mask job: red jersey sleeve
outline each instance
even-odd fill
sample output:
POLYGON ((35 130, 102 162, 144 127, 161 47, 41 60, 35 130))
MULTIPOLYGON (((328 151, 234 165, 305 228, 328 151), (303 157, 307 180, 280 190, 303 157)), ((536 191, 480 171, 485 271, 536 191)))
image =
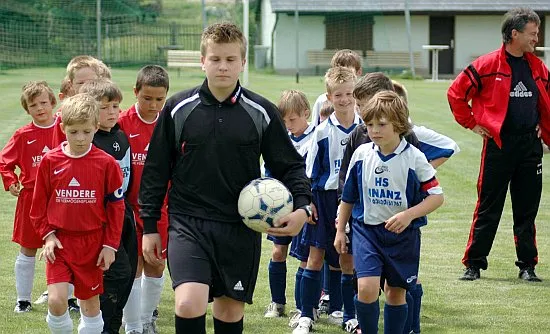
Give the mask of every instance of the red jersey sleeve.
POLYGON ((53 133, 52 140, 52 147, 56 147, 60 145, 62 142, 66 141, 66 136, 63 132, 61 128, 61 117, 59 111, 58 113, 58 117, 56 117, 53 133))
POLYGON ((117 251, 120 241, 124 217, 125 206, 122 186, 123 180, 121 171, 119 165, 112 159, 110 159, 106 167, 105 180, 104 182, 106 198, 106 217, 107 223, 105 231, 104 241, 103 245, 117 251))
POLYGON ((48 224, 47 211, 48 203, 52 193, 50 177, 50 164, 48 158, 42 160, 38 168, 33 196, 33 199, 30 212, 30 219, 35 229, 43 239, 50 233, 56 231, 48 224))
POLYGON ((18 132, 16 132, 10 139, 6 145, 3 149, 0 154, 0 172, 4 186, 4 189, 7 191, 11 185, 19 182, 18 176, 15 174, 15 170, 19 163, 19 153, 20 149, 18 146, 19 141, 18 138, 18 132))

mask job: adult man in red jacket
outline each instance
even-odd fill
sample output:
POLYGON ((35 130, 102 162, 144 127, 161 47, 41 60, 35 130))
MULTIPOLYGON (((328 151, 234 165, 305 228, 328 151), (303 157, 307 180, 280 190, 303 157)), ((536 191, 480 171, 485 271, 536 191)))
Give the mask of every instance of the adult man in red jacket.
POLYGON ((478 197, 468 242, 462 262, 466 268, 461 280, 475 280, 480 278, 480 269, 487 270, 487 260, 501 216, 508 188, 510 187, 514 224, 513 228, 517 259, 516 264, 519 268, 519 278, 533 282, 541 282, 534 272, 538 259, 538 253, 536 245, 535 222, 542 191, 542 147, 539 135, 545 143, 550 143, 550 106, 548 70, 542 61, 533 54, 537 42, 540 22, 539 16, 529 8, 515 8, 505 14, 502 26, 503 46, 499 49, 478 58, 458 75, 448 91, 448 100, 455 119, 458 123, 483 137, 480 172, 477 185, 478 197))

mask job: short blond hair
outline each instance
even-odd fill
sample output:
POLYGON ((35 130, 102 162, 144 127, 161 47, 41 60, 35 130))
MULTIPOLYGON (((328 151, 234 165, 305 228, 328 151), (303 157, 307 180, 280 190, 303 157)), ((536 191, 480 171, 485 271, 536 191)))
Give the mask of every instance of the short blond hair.
POLYGON ((67 96, 72 95, 70 94, 75 92, 72 92, 72 88, 71 81, 68 76, 65 76, 61 83, 60 89, 60 93, 67 97, 67 96))
POLYGON ((90 81, 81 86, 78 93, 84 93, 90 95, 100 102, 103 98, 107 98, 108 102, 115 101, 122 102, 122 93, 118 86, 112 81, 108 79, 104 78, 99 79, 90 81))
POLYGON ((290 115, 294 113, 295 114, 301 117, 305 115, 305 116, 309 117, 310 109, 310 105, 308 100, 305 94, 298 90, 286 90, 281 93, 281 96, 278 105, 279 112, 283 118, 290 115))
POLYGON ((331 60, 331 67, 335 67, 339 66, 344 67, 349 67, 354 69, 356 73, 360 73, 362 70, 362 60, 361 56, 354 51, 349 49, 343 49, 337 51, 333 56, 331 60))
POLYGON ((100 60, 88 55, 81 55, 72 58, 68 64, 66 70, 67 76, 71 82, 74 80, 75 74, 78 70, 85 68, 90 68, 96 73, 99 78, 106 78, 111 79, 111 72, 109 68, 100 60))
POLYGON ((399 133, 400 135, 404 135, 411 131, 411 125, 408 120, 409 116, 409 112, 406 104, 401 97, 394 92, 395 91, 382 91, 375 94, 361 109, 361 116, 364 122, 368 123, 374 119, 381 120, 379 119, 384 119, 392 124, 395 132, 399 133))
POLYGON ((48 85, 46 81, 31 81, 27 83, 22 87, 22 93, 20 99, 21 104, 24 109, 28 112, 28 106, 33 100, 44 92, 47 92, 49 98, 52 105, 52 107, 56 105, 57 101, 53 91, 48 85))
POLYGON ((406 104, 408 104, 408 94, 407 90, 403 84, 397 81, 393 80, 392 79, 392 83, 394 87, 394 91, 403 99, 406 104))
POLYGON ((337 86, 350 82, 355 84, 356 79, 356 75, 354 71, 347 67, 336 66, 338 67, 333 67, 328 70, 325 75, 325 83, 326 89, 329 94, 335 90, 337 86))
POLYGON ((242 59, 246 59, 246 39, 242 32, 236 25, 232 23, 225 22, 223 23, 219 23, 213 24, 207 27, 203 32, 201 38, 200 50, 203 57, 206 55, 208 45, 212 43, 217 44, 238 43, 240 48, 241 52, 242 59))
POLYGON ((83 93, 79 93, 64 100, 61 107, 61 121, 64 126, 68 126, 90 122, 95 125, 99 123, 99 103, 93 96, 83 93))

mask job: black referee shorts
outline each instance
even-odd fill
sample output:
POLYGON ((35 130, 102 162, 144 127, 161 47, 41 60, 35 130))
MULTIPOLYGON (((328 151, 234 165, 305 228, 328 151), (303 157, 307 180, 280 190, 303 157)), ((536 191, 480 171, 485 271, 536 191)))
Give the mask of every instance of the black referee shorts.
POLYGON ((210 285, 210 299, 223 296, 251 304, 257 277, 261 252, 261 234, 254 231, 245 226, 241 221, 231 222, 222 222, 202 219, 180 214, 170 214, 168 253, 168 265, 174 289, 181 284, 189 282, 196 282, 210 285))

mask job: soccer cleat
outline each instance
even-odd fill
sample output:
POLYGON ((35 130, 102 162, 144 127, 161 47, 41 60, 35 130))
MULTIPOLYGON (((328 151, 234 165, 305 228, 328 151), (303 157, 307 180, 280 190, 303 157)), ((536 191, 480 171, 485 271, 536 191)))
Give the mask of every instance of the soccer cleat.
POLYGON ((297 309, 293 310, 289 313, 290 318, 289 319, 289 327, 294 329, 295 328, 297 327, 299 320, 301 317, 301 311, 297 309))
POLYGON ((155 309, 152 314, 152 322, 156 322, 157 318, 158 320, 159 314, 158 307, 156 308, 155 309))
POLYGON ((521 279, 531 282, 542 282, 542 280, 541 279, 537 277, 534 267, 528 267, 521 269, 518 276, 521 279))
POLYGON ((343 312, 341 311, 333 311, 328 317, 328 322, 335 325, 341 326, 343 323, 343 312))
POLYGON ((344 331, 348 333, 352 333, 356 334, 360 333, 360 330, 358 320, 354 318, 353 318, 341 324, 344 331))
POLYGON ((147 323, 143 324, 143 330, 142 334, 158 334, 158 333, 155 322, 149 322, 151 323, 147 323))
POLYGON ((32 306, 30 302, 31 301, 27 301, 21 300, 17 302, 13 312, 18 313, 22 313, 29 312, 32 310, 32 306))
POLYGON ((76 298, 71 298, 69 299, 68 300, 68 309, 70 312, 79 313, 80 313, 80 306, 79 306, 76 298))
POLYGON ((264 315, 265 318, 271 318, 284 317, 285 305, 276 303, 275 302, 271 302, 267 307, 265 312, 264 315))
POLYGON ((40 304, 47 303, 48 299, 48 292, 46 291, 44 291, 40 296, 34 303, 35 304, 40 304))
POLYGON ((467 267, 463 275, 460 279, 461 280, 472 281, 476 280, 480 278, 480 269, 474 266, 467 267))
POLYGON ((330 295, 323 295, 320 300, 319 303, 319 313, 322 314, 328 314, 328 313, 330 306, 330 295))
POLYGON ((292 334, 306 334, 310 333, 313 329, 313 320, 307 317, 301 317, 298 322, 298 323, 297 327, 293 330, 292 334))

